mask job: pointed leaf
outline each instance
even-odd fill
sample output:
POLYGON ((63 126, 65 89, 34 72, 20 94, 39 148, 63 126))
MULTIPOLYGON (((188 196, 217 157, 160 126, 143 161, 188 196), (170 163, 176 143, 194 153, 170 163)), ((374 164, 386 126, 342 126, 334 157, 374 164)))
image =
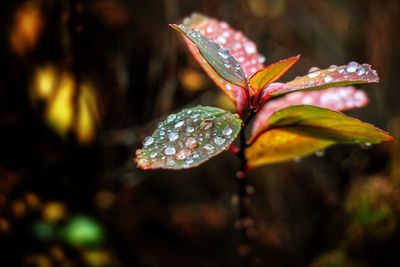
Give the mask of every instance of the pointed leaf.
MULTIPOLYGON (((241 65, 245 73, 247 78, 263 67, 262 63, 266 60, 264 57, 258 54, 256 45, 245 37, 242 33, 231 28, 227 23, 218 21, 218 20, 194 13, 191 17, 186 18, 182 23, 187 27, 198 31, 207 38, 219 44, 224 48, 228 49, 230 53, 241 65)), ((239 114, 240 114, 247 100, 246 92, 242 88, 231 83, 220 77, 210 65, 206 62, 198 49, 191 41, 186 38, 184 38, 186 44, 194 57, 205 71, 220 88, 236 105, 239 114)))
POLYGON ((339 112, 314 106, 299 105, 285 108, 276 112, 268 119, 266 131, 258 136, 252 144, 246 150, 246 156, 250 167, 254 167, 263 164, 278 162, 303 156, 317 151, 329 146, 337 143, 352 144, 373 144, 393 140, 392 136, 384 131, 377 128, 372 125, 347 116, 339 112))
POLYGON ((247 88, 247 80, 244 71, 240 65, 235 58, 230 55, 229 50, 224 48, 217 43, 209 39, 204 36, 198 31, 188 28, 182 24, 178 25, 172 24, 171 26, 175 29, 182 33, 190 40, 194 43, 199 50, 201 54, 207 62, 222 78, 231 83, 238 86, 243 88, 247 88))
POLYGON ((138 167, 144 169, 178 169, 195 167, 227 149, 237 136, 241 128, 241 121, 237 115, 218 108, 203 106, 199 106, 193 108, 185 109, 178 113, 169 115, 157 128, 153 134, 145 139, 143 143, 143 148, 136 151, 136 162, 138 167))
POLYGON ((333 65, 327 69, 323 70, 316 69, 304 76, 298 78, 285 84, 281 83, 271 84, 264 89, 262 97, 264 101, 270 98, 297 91, 304 90, 312 90, 356 84, 378 82, 379 78, 376 71, 372 69, 370 65, 366 64, 359 64, 355 62, 350 62, 349 64, 337 67, 333 65))
POLYGON ((297 56, 282 60, 276 63, 272 64, 257 72, 249 79, 250 84, 252 88, 257 93, 263 89, 269 84, 277 80, 289 70, 299 59, 301 55, 297 55, 297 56))
POLYGON ((343 111, 364 106, 368 103, 368 98, 363 90, 358 90, 352 86, 348 86, 344 87, 336 87, 318 91, 300 92, 296 92, 288 94, 280 98, 270 100, 265 104, 257 114, 254 121, 251 140, 266 128, 268 119, 272 114, 278 110, 291 106, 304 104, 305 105, 311 105, 338 111, 343 111))
POLYGON ((261 165, 277 163, 290 160, 308 155, 324 149, 334 144, 335 142, 329 140, 321 139, 290 132, 290 127, 285 128, 271 129, 260 136, 251 146, 246 149, 246 156, 250 169, 261 165))

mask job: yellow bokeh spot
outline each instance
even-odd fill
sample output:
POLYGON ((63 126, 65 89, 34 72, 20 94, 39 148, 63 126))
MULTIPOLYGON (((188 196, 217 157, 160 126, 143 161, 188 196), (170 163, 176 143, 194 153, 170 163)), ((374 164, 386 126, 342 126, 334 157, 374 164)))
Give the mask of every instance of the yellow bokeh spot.
POLYGON ((33 89, 33 97, 35 100, 38 99, 43 99, 45 100, 49 98, 52 94, 55 88, 58 76, 57 77, 57 72, 54 66, 49 65, 47 66, 38 68, 36 71, 34 80, 33 89))
POLYGON ((70 129, 73 121, 73 110, 72 99, 74 92, 74 80, 70 74, 64 73, 61 78, 59 87, 54 98, 48 104, 47 115, 46 113, 48 123, 62 136, 66 135, 70 129))
POLYGON ((81 87, 79 98, 77 118, 76 119, 75 129, 78 140, 82 143, 87 143, 93 140, 95 133, 95 129, 98 118, 98 116, 96 95, 91 84, 83 83, 81 87))
POLYGON ((180 81, 182 85, 186 90, 194 92, 205 89, 204 88, 204 86, 205 82, 203 76, 197 71, 190 69, 186 69, 180 73, 180 81))
POLYGON ((93 250, 91 251, 85 251, 83 255, 83 257, 86 263, 90 266, 96 267, 109 266, 112 262, 112 258, 109 252, 107 251, 97 250, 93 250))
POLYGON ((36 45, 38 39, 43 26, 43 18, 38 4, 34 1, 29 1, 17 10, 14 19, 14 23, 11 29, 9 39, 10 46, 13 52, 18 55, 24 55, 25 53, 36 45))
POLYGON ((61 203, 56 201, 51 201, 46 204, 43 208, 42 212, 42 216, 43 220, 50 223, 54 223, 59 221, 65 217, 66 215, 66 210, 65 206, 61 203))

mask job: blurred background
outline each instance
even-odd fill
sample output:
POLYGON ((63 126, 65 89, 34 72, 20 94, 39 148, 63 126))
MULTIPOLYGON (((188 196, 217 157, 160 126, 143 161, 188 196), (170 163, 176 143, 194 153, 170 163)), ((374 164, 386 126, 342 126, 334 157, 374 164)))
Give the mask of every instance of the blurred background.
MULTIPOLYGON (((150 1, 106 0, 87 1, 75 0, 19 0, 1 2, 0 10, 0 140, 0 266, 99 266, 239 266, 237 247, 239 236, 234 226, 237 214, 235 203, 236 181, 234 174, 238 166, 235 158, 227 152, 195 169, 179 171, 139 171, 133 164, 134 151, 141 146, 141 142, 167 114, 188 106, 203 104, 232 109, 232 105, 205 75, 191 57, 176 34, 168 26, 195 11, 224 20, 256 42, 267 64, 301 53, 303 58, 282 80, 305 74, 312 65, 325 68, 332 64, 340 65, 353 61, 372 64, 381 76, 381 83, 363 86, 370 98, 370 106, 347 113, 389 131, 395 136, 400 136, 400 96, 397 81, 400 69, 400 2, 395 0, 303 0, 205 0, 201 1, 157 0, 150 1)), ((400 266, 400 142, 396 141, 372 147, 339 146, 328 149, 322 157, 313 156, 301 160, 259 168, 250 172, 251 211, 254 219, 247 224, 253 248, 251 266, 400 266)))

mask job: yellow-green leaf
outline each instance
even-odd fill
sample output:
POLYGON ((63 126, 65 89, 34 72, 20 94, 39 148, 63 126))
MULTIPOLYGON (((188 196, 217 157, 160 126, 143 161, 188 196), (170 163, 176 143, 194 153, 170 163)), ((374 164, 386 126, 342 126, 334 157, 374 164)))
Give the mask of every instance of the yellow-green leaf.
POLYGON ((292 159, 296 157, 300 157, 314 152, 334 144, 342 143, 347 144, 373 144, 393 140, 392 136, 386 132, 377 128, 372 125, 347 116, 339 112, 315 106, 300 105, 298 106, 293 106, 279 110, 269 117, 263 132, 252 139, 251 144, 246 150, 246 155, 250 167, 292 159))
POLYGON ((253 75, 249 80, 251 86, 256 93, 262 90, 266 86, 280 78, 283 75, 300 59, 300 55, 296 55, 298 56, 288 58, 275 63, 268 66, 260 70, 253 75))
POLYGON ((251 146, 246 149, 246 156, 250 168, 256 167, 261 165, 277 163, 308 155, 320 150, 322 150, 334 144, 335 142, 303 135, 291 132, 289 127, 286 128, 278 129, 272 129, 266 132, 257 139, 251 146))

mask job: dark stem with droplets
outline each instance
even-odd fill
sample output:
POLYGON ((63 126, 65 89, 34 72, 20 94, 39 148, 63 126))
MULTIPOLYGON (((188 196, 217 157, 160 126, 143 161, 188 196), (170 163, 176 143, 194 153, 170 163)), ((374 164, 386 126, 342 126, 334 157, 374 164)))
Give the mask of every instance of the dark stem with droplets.
POLYGON ((238 152, 236 154, 240 162, 240 168, 236 175, 238 180, 238 208, 239 216, 237 225, 241 234, 241 241, 238 248, 238 252, 241 257, 243 262, 242 266, 248 266, 251 250, 250 244, 250 240, 246 232, 247 224, 246 222, 251 221, 249 209, 249 198, 247 190, 248 185, 247 178, 248 167, 247 164, 247 160, 245 156, 245 150, 247 146, 246 137, 246 130, 249 123, 255 114, 254 110, 251 110, 246 120, 242 123, 242 127, 240 133, 240 146, 238 152))

